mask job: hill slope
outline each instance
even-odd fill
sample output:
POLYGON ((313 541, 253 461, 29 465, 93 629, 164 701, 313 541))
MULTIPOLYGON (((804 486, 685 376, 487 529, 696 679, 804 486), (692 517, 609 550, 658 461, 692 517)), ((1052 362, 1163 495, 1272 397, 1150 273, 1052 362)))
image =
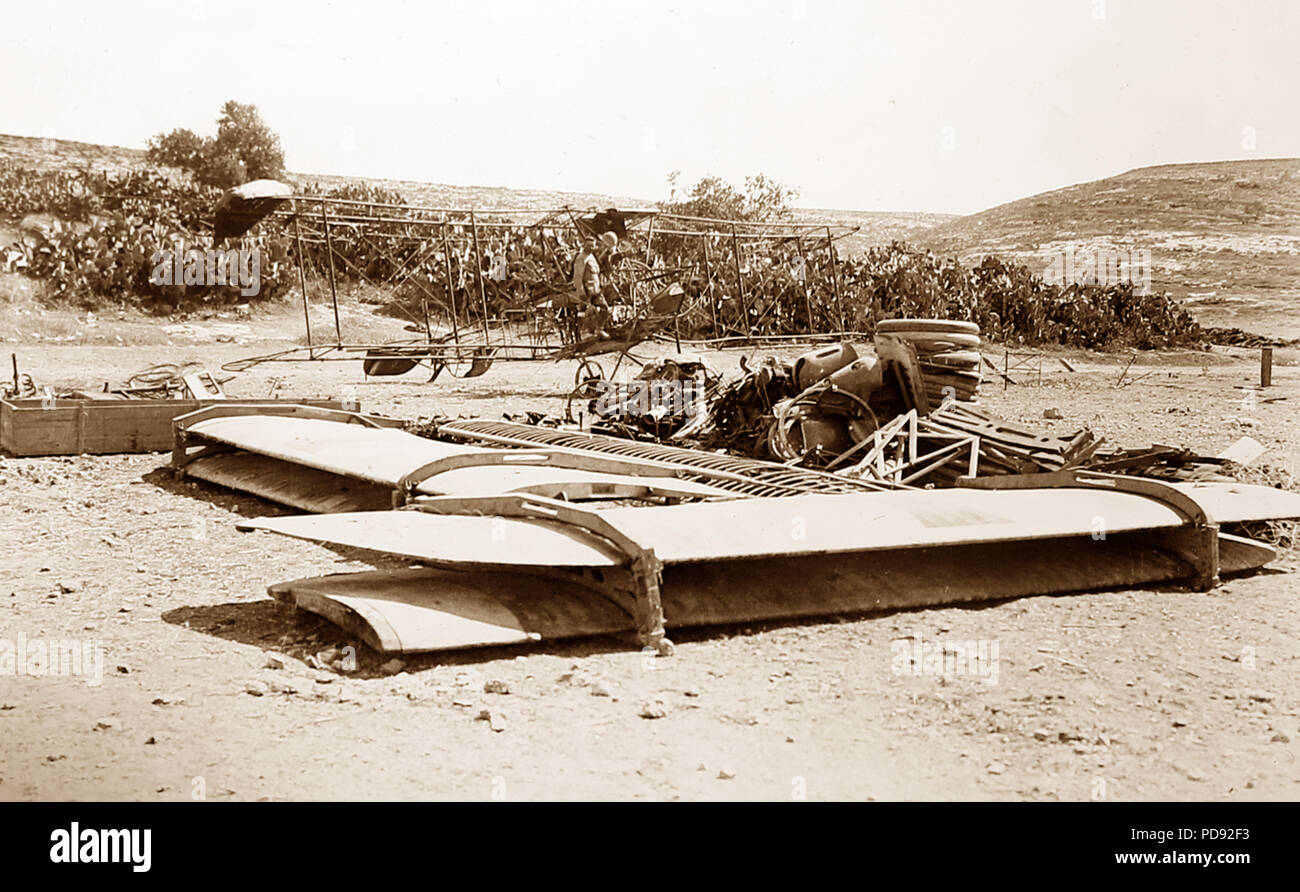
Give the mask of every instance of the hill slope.
POLYGON ((1151 251, 1153 286, 1183 299, 1204 324, 1236 326, 1280 337, 1300 337, 1300 158, 1165 165, 1138 169, 1109 178, 1040 194, 938 225, 917 235, 917 243, 973 262, 990 253, 1012 256, 1040 271, 1067 249, 1093 251, 1100 247, 1151 251))

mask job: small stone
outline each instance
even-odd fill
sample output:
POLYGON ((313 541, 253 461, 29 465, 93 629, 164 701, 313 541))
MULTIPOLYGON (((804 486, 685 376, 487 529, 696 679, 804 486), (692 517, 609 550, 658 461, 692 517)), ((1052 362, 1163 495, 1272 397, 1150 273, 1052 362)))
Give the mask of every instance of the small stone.
POLYGON ((94 728, 97 730, 116 730, 121 726, 117 719, 109 718, 102 718, 96 721, 94 728))
POLYGON ((156 697, 151 701, 152 705, 159 706, 179 705, 185 703, 185 698, 169 695, 156 697))
POLYGON ((454 707, 470 708, 474 705, 472 701, 461 699, 456 699, 451 702, 454 707))
POLYGON ((700 695, 700 691, 693 687, 688 687, 683 691, 683 695, 690 698, 698 698, 700 695))
POLYGON ((1196 782, 1203 782, 1207 780, 1207 776, 1201 771, 1195 769, 1191 769, 1186 772, 1186 777, 1190 780, 1196 782))
POLYGON ((245 683, 244 692, 250 695, 260 697, 266 694, 268 689, 265 683, 258 681, 245 683))
POLYGON ((719 770, 717 777, 717 779, 726 780, 734 779, 736 775, 734 771, 724 767, 719 770))
POLYGON ((393 658, 380 665, 380 670, 386 674, 395 674, 402 671, 406 665, 404 661, 397 658, 393 658))
POLYGON ((1001 775, 1006 771, 1006 766, 999 762, 992 762, 987 767, 988 774, 1001 775))
POLYGON ((156 745, 157 742, 155 737, 151 736, 143 743, 146 745, 156 745))
POLYGON ((118 665, 115 670, 118 674, 125 675, 131 673, 128 667, 124 665, 118 665))
POLYGON ((275 670, 281 670, 284 668, 285 664, 283 660, 274 656, 270 656, 267 660, 263 667, 264 669, 275 670))
POLYGON ((612 697, 612 693, 605 683, 597 681, 592 684, 589 690, 590 695, 596 697, 612 697))
POLYGON ((1046 730, 1040 728, 1033 731, 1033 738, 1040 741, 1045 741, 1050 737, 1050 733, 1046 730))
POLYGON ((1051 420, 1060 420, 1064 418, 1064 416, 1058 408, 1054 407, 1049 407, 1043 411, 1043 418, 1051 420))
POLYGON ((1290 739, 1289 736, 1281 732, 1274 734, 1269 743, 1289 743, 1290 739))
POLYGON ((667 711, 663 702, 659 700, 652 701, 648 701, 642 704, 638 712, 638 716, 645 719, 658 719, 666 716, 667 711))
POLYGON ((268 690, 272 693, 292 695, 298 693, 298 689, 291 685, 272 678, 266 683, 268 690))
POLYGON ((74 593, 80 590, 80 584, 76 582, 63 582, 61 581, 56 583, 56 587, 59 593, 65 594, 74 593))
POLYGON ((1271 702, 1274 700, 1274 696, 1271 692, 1254 690, 1255 691, 1249 691, 1245 694, 1250 700, 1258 702, 1271 702))
POLYGON ((510 693, 510 688, 507 682, 497 679, 493 679, 485 682, 483 689, 486 694, 506 695, 510 693))
POLYGON ((335 680, 335 676, 327 672, 317 672, 314 677, 314 681, 318 684, 332 684, 335 680))
POLYGON ((481 709, 474 719, 477 721, 487 721, 491 729, 495 732, 499 732, 505 730, 506 724, 506 719, 503 714, 486 709, 481 709))

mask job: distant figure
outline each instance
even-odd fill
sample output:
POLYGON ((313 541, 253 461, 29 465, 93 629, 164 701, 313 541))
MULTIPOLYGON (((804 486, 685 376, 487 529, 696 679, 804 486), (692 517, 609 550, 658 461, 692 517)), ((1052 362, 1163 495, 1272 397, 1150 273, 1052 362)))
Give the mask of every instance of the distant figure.
POLYGON ((596 239, 589 235, 583 237, 582 246, 574 260, 572 271, 572 286, 578 306, 586 305, 592 296, 599 294, 601 286, 599 261, 596 255, 596 239))
POLYGON ((598 249, 598 255, 601 260, 607 259, 617 247, 618 241, 618 237, 616 233, 607 231, 600 235, 598 249))
POLYGON ((617 244, 617 236, 612 233, 603 233, 599 240, 589 235, 584 236, 582 248, 574 260, 572 276, 573 295, 579 311, 579 330, 590 329, 592 336, 598 339, 608 339, 610 334, 604 329, 612 315, 602 292, 601 271, 601 258, 607 258, 617 244))

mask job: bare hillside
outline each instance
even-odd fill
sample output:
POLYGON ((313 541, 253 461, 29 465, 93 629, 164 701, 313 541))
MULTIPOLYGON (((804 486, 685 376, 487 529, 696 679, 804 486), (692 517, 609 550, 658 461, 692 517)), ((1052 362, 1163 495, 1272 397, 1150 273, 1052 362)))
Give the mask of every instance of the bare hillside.
POLYGON ((1205 324, 1237 326, 1283 337, 1300 337, 1300 158, 1167 165, 1137 169, 1109 178, 1040 194, 944 223, 917 235, 918 243, 977 262, 986 253, 1013 256, 1041 270, 1064 250, 1095 250, 1100 247, 1151 251, 1152 285, 1184 299, 1205 324))

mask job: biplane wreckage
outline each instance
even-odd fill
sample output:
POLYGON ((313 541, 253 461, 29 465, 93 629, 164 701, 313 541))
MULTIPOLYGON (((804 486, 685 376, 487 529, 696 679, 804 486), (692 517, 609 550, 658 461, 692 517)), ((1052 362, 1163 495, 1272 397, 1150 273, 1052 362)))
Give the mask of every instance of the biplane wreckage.
MULTIPOLYGON (((408 431, 400 420, 323 407, 215 405, 175 419, 172 466, 177 474, 257 495, 303 513, 245 519, 238 527, 414 561, 417 568, 328 575, 270 584, 271 597, 327 618, 381 652, 430 652, 631 633, 642 647, 667 655, 673 628, 859 613, 1178 582, 1206 592, 1225 574, 1256 571, 1277 556, 1273 547, 1250 536, 1260 523, 1300 518, 1300 494, 1235 482, 1168 480, 1109 473, 1151 460, 1147 454, 1102 455, 1089 430, 1068 438, 1046 436, 991 418, 972 405, 982 378, 979 329, 967 321, 897 319, 878 323, 869 356, 843 343, 811 351, 788 368, 764 365, 712 396, 712 411, 673 421, 682 440, 642 439, 486 419, 444 421, 428 436, 408 431), (723 454, 686 445, 700 433, 744 440, 759 452, 723 454)), ((401 374, 419 366, 474 377, 497 361, 590 360, 667 332, 686 302, 692 270, 661 268, 634 257, 621 286, 617 330, 589 338, 557 312, 568 278, 558 239, 645 227, 645 238, 716 237, 715 222, 642 211, 460 211, 295 194, 279 183, 251 183, 227 195, 217 213, 216 236, 236 237, 260 221, 279 222, 297 244, 308 345, 226 365, 236 371, 262 362, 362 360, 367 374, 401 374), (419 295, 416 339, 390 344, 351 343, 342 336, 337 282, 340 263, 366 281, 405 282, 419 295), (321 343, 313 331, 306 270, 313 256, 328 279, 333 341, 321 343), (536 286, 514 297, 489 284, 502 259, 546 267, 536 286), (365 268, 337 248, 340 240, 370 247, 365 268)), ((801 240, 816 228, 764 224, 745 238, 801 240)), ((824 227, 826 253, 833 256, 835 233, 824 227)), ((583 366, 575 384, 596 377, 583 366)))
POLYGON ((628 633, 659 654, 672 652, 669 629, 995 600, 1182 581, 1197 590, 1210 590, 1223 574, 1255 571, 1277 556, 1273 547, 1239 534, 1258 522, 1300 518, 1300 495, 1266 487, 1225 482, 1169 482, 1064 467, 1048 473, 961 477, 953 488, 931 489, 671 446, 502 421, 466 420, 444 423, 435 440, 404 431, 395 420, 323 408, 217 406, 176 419, 172 465, 178 473, 249 492, 310 513, 243 520, 239 527, 418 561, 420 569, 337 574, 272 584, 273 598, 323 616, 382 652, 438 651, 628 633))
POLYGON ((445 370, 458 377, 477 377, 499 362, 578 360, 575 384, 603 379, 606 374, 594 357, 614 355, 620 364, 639 343, 676 334, 675 323, 690 298, 681 282, 706 271, 652 265, 650 245, 655 238, 725 238, 735 244, 821 238, 827 249, 858 228, 820 223, 741 223, 675 215, 651 209, 617 210, 451 209, 303 194, 278 181, 257 180, 226 192, 215 211, 214 242, 239 237, 261 222, 281 226, 294 245, 303 299, 306 346, 226 362, 225 371, 239 372, 261 363, 362 360, 366 375, 399 375, 424 366, 431 382, 445 370), (388 290, 404 289, 411 295, 410 326, 422 335, 405 341, 375 344, 347 340, 339 308, 339 284, 343 274, 388 290), (608 234, 646 246, 614 254, 609 290, 611 320, 604 326, 583 326, 581 309, 569 299, 571 268, 563 251, 584 237, 608 234), (316 258, 333 314, 333 337, 322 340, 312 326, 308 269, 316 258), (526 293, 505 294, 506 269, 513 263, 533 274, 526 293), (368 259, 361 263, 340 246, 363 246, 368 259))

